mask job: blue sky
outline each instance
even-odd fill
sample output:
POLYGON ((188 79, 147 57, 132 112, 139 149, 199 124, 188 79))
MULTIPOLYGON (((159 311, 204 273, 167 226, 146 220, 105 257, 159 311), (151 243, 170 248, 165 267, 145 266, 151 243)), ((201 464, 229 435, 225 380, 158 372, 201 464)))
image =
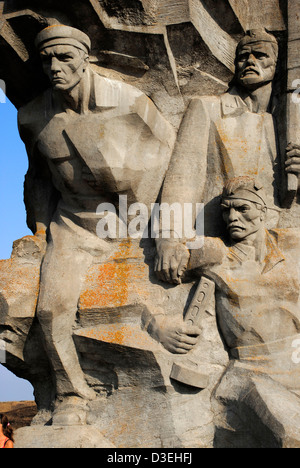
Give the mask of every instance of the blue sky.
MULTIPOLYGON (((17 112, 13 105, 7 100, 3 104, 3 95, 0 89, 0 133, 1 137, 0 150, 0 162, 1 166, 0 177, 0 214, 1 218, 0 241, 0 259, 6 259, 10 257, 13 241, 30 233, 26 225, 26 216, 23 201, 23 183, 27 168, 27 155, 23 144, 19 136, 17 126, 17 112)), ((0 402, 8 401, 33 400, 33 390, 31 385, 27 381, 17 378, 0 365, 0 402)))

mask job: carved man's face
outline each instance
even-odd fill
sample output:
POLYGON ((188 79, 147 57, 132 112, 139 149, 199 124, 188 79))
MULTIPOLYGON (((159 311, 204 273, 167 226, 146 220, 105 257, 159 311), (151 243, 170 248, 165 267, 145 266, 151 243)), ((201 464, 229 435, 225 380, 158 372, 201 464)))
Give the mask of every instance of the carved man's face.
POLYGON ((72 89, 80 82, 87 67, 88 61, 88 56, 81 50, 70 45, 57 45, 44 48, 40 53, 45 74, 49 77, 54 90, 68 91, 72 89))
POLYGON ((273 49, 271 43, 263 42, 256 42, 258 43, 248 44, 245 45, 238 51, 236 67, 237 78, 240 84, 247 88, 255 88, 272 81, 275 75, 277 60, 273 49))
POLYGON ((236 241, 240 241, 244 240, 250 236, 256 234, 261 228, 263 224, 265 216, 261 205, 241 199, 227 199, 222 201, 223 218, 225 222, 231 238, 236 241))

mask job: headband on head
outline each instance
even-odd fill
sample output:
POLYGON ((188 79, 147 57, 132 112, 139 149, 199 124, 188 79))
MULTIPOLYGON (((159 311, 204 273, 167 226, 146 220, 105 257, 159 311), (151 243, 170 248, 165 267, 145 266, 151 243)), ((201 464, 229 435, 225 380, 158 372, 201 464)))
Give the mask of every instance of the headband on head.
POLYGON ((239 50, 245 46, 245 45, 258 43, 261 42, 271 43, 272 44, 278 49, 278 44, 277 40, 273 35, 268 33, 265 29, 254 29, 246 32, 246 35, 241 40, 238 45, 237 51, 238 50, 239 50))
POLYGON ((265 207, 267 207, 266 203, 263 197, 261 196, 257 193, 253 191, 249 190, 245 188, 240 188, 242 189, 237 189, 236 193, 229 195, 224 195, 222 198, 223 202, 225 200, 242 200, 251 202, 262 205, 265 207))
POLYGON ((281 212, 281 210, 277 208, 272 204, 271 205, 267 204, 267 198, 262 186, 258 183, 255 183, 253 189, 242 186, 242 185, 233 190, 229 192, 225 187, 221 199, 221 204, 223 201, 238 200, 242 200, 250 202, 261 205, 265 208, 272 211, 281 212))
POLYGON ((222 200, 242 199, 243 200, 255 203, 259 203, 265 207, 267 207, 266 200, 266 195, 263 188, 262 184, 259 182, 251 179, 247 177, 236 177, 238 178, 231 179, 228 184, 224 187, 222 196, 222 200))
POLYGON ((41 50, 47 47, 58 45, 70 45, 84 51, 84 52, 89 53, 91 48, 91 42, 89 37, 84 33, 78 29, 63 25, 54 25, 46 28, 39 33, 36 38, 35 43, 38 50, 41 50))

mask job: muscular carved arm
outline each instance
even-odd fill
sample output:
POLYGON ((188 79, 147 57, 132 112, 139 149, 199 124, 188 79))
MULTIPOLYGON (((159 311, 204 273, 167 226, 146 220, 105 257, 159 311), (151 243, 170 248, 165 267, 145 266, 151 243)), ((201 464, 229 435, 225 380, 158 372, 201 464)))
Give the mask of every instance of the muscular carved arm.
MULTIPOLYGON (((196 202, 201 204, 206 180, 208 143, 211 122, 204 98, 192 100, 182 122, 179 132, 176 145, 164 184, 163 189, 161 202, 169 204, 178 203, 184 208, 184 203, 192 203, 195 209, 196 202)), ((184 246, 184 239, 175 239, 171 241, 168 239, 157 239, 157 246, 156 272, 159 279, 172 283, 178 284, 186 268, 189 257, 184 246), (180 248, 177 244, 181 244, 180 248)), ((193 226, 195 222, 196 213, 194 208, 194 215, 192 222, 193 226)))
MULTIPOLYGON (((155 313, 151 313, 151 307, 145 309, 143 316, 143 320, 146 325, 145 327, 150 335, 159 342, 170 352, 176 354, 186 354, 193 349, 198 342, 201 331, 201 327, 184 322, 182 314, 177 314, 170 316, 166 316, 162 310, 156 310, 155 313)), ((226 257, 228 250, 224 243, 221 239, 205 237, 203 240, 203 247, 191 251, 190 258, 187 269, 187 275, 186 279, 190 278, 201 277, 207 268, 220 265, 226 257)))
POLYGON ((27 224, 34 234, 42 236, 45 235, 51 221, 56 208, 59 196, 53 185, 50 172, 46 162, 41 155, 38 153, 33 155, 29 155, 29 168, 25 178, 24 189, 24 199, 27 215, 27 224))
POLYGON ((35 235, 42 237, 46 237, 46 232, 50 224, 58 202, 59 195, 53 185, 50 171, 46 161, 33 144, 33 136, 22 126, 22 120, 19 115, 18 121, 20 136, 25 144, 29 160, 29 167, 25 178, 24 189, 24 199, 27 215, 27 225, 35 235))

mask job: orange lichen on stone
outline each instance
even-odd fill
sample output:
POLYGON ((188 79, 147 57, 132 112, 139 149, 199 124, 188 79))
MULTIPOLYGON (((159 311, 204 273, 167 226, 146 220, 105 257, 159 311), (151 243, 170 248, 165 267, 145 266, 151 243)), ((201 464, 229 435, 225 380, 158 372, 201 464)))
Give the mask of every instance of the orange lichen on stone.
POLYGON ((106 263, 93 266, 90 270, 87 276, 85 286, 80 299, 80 309, 91 309, 94 307, 102 308, 111 307, 121 307, 128 304, 131 294, 136 294, 138 290, 138 284, 145 278, 146 266, 138 257, 130 240, 121 242, 117 251, 106 263))
POLYGON ((146 333, 141 330, 140 326, 130 325, 111 324, 107 325, 101 325, 101 328, 97 328, 83 329, 78 332, 78 335, 87 338, 98 341, 120 345, 135 348, 144 349, 148 349, 153 346, 153 342, 150 337, 146 333))
POLYGON ((2 320, 8 313, 10 317, 29 318, 34 317, 38 300, 40 279, 40 269, 39 264, 21 263, 13 259, 0 261, 0 298, 6 306, 2 309, 2 320))
POLYGON ((19 264, 10 259, 8 260, 0 260, 0 289, 2 292, 15 293, 17 289, 36 289, 38 295, 38 289, 40 273, 40 269, 39 266, 31 265, 19 264))

